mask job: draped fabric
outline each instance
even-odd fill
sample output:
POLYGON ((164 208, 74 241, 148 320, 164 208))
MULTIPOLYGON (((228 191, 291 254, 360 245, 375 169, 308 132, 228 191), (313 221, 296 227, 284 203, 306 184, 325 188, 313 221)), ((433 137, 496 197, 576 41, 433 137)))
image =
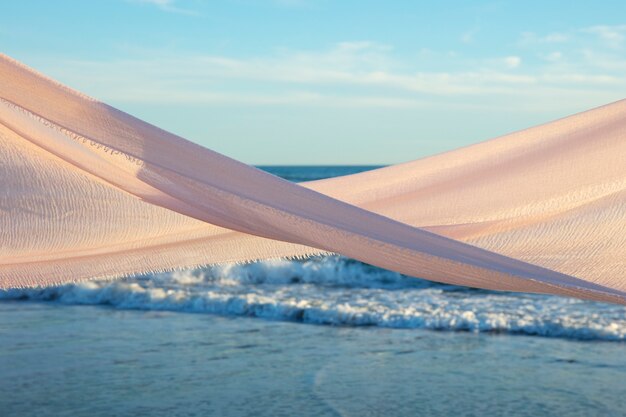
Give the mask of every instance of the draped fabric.
POLYGON ((557 121, 447 153, 399 165, 339 178, 294 184, 204 148, 176 136, 57 83, 0 54, 0 288, 39 286, 228 262, 239 262, 278 257, 296 257, 333 252, 405 274, 442 282, 496 290, 550 293, 626 304, 626 100, 557 121))

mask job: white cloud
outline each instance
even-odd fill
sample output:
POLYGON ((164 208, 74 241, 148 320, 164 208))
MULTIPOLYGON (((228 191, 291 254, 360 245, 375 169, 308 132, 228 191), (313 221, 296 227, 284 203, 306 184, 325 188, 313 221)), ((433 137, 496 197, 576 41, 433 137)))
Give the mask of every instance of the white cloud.
POLYGON ((547 43, 555 43, 566 42, 569 38, 568 36, 562 33, 551 33, 547 35, 541 40, 547 43))
POLYGON ((539 35, 533 32, 523 32, 520 36, 519 44, 526 46, 526 45, 541 44, 564 43, 570 39, 570 35, 563 33, 558 32, 554 32, 544 35, 539 35))
POLYGON ((462 43, 469 44, 474 42, 474 38, 477 33, 478 33, 479 29, 477 28, 473 28, 461 34, 460 38, 459 39, 462 43))
POLYGON ((623 73, 626 72, 626 57, 619 53, 612 53, 605 51, 599 51, 596 49, 583 49, 581 52, 586 64, 590 67, 607 71, 623 73))
POLYGON ((556 62, 562 59, 563 58, 563 54, 559 51, 554 51, 545 56, 545 59, 550 62, 556 62))
POLYGON ((324 94, 312 91, 292 91, 276 94, 263 94, 251 92, 247 93, 233 92, 215 92, 199 90, 172 90, 168 88, 164 89, 144 86, 136 86, 112 92, 109 99, 118 101, 131 103, 135 102, 199 104, 271 106, 291 105, 306 106, 316 106, 344 108, 413 108, 424 107, 428 105, 428 101, 412 98, 404 98, 382 95, 363 95, 343 96, 335 94, 324 94))
POLYGON ((620 47, 622 44, 626 36, 626 25, 617 25, 613 26, 607 25, 597 25, 582 29, 582 32, 589 33, 597 36, 606 43, 609 47, 620 47))
POLYGON ((525 47, 536 47, 547 46, 559 43, 563 44, 568 43, 573 47, 580 46, 602 48, 620 49, 626 40, 626 24, 620 25, 601 25, 601 24, 572 30, 565 32, 553 32, 546 34, 539 34, 532 32, 524 32, 520 34, 518 45, 525 47))
POLYGON ((332 106, 347 107, 417 107, 434 100, 456 105, 476 103, 501 97, 552 97, 585 97, 592 95, 614 98, 615 94, 626 87, 624 72, 626 60, 615 55, 600 55, 592 50, 586 51, 590 55, 572 64, 570 54, 559 51, 542 55, 538 62, 524 61, 517 55, 472 61, 460 55, 449 56, 445 53, 420 54, 417 62, 397 61, 392 47, 374 42, 358 42, 341 42, 326 50, 293 51, 282 49, 270 55, 242 58, 214 55, 197 55, 159 51, 133 51, 133 58, 106 62, 83 61, 56 62, 57 70, 46 68, 51 74, 61 74, 63 80, 105 101, 219 103, 227 104, 332 106), (422 62, 436 62, 447 56, 445 71, 429 71, 422 69, 422 62))
POLYGON ((520 57, 516 56, 509 56, 505 58, 504 57, 504 62, 507 67, 511 69, 513 69, 519 67, 522 61, 520 57))

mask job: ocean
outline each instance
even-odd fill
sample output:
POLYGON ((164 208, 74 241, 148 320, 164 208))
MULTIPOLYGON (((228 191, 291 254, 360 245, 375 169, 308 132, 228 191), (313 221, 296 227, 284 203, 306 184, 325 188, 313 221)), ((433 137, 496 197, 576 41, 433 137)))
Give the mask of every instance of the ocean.
MULTIPOLYGON (((564 415, 571 416, 626 416, 626 307, 544 295, 501 293, 440 284, 398 274, 340 256, 324 256, 301 260, 277 260, 141 276, 114 281, 98 281, 41 289, 0 291, 0 416, 214 415, 219 416, 333 415, 516 416, 564 415)), ((260 167, 291 181, 306 181, 354 173, 377 167, 364 166, 302 167, 260 167)))

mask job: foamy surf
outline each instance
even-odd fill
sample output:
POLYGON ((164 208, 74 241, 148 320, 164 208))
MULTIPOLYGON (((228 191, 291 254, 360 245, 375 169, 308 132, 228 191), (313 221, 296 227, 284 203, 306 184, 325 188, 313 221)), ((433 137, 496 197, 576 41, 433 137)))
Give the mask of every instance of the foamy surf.
POLYGON ((620 306, 544 295, 499 293, 440 284, 408 277, 338 256, 327 256, 301 261, 267 261, 244 265, 233 264, 210 268, 145 276, 117 281, 94 281, 49 288, 0 291, 0 299, 50 301, 66 304, 104 305, 119 309, 158 310, 179 312, 258 317, 263 319, 294 321, 313 324, 344 326, 374 326, 396 328, 519 334, 577 339, 622 341, 626 339, 626 309, 620 306))

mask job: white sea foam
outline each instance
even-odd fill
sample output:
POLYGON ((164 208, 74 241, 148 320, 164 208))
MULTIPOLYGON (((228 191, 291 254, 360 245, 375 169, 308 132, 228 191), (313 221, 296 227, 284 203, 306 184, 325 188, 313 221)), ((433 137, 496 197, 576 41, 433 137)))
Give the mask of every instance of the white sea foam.
POLYGON ((291 320, 317 324, 406 328, 484 332, 499 332, 596 340, 626 340, 626 308, 621 306, 539 295, 499 293, 449 286, 407 277, 340 257, 330 256, 301 261, 270 261, 244 265, 229 265, 193 271, 176 272, 116 281, 96 281, 50 288, 0 291, 0 299, 52 300, 66 304, 108 305, 122 309, 161 310, 228 315, 252 316, 276 320, 291 320))

